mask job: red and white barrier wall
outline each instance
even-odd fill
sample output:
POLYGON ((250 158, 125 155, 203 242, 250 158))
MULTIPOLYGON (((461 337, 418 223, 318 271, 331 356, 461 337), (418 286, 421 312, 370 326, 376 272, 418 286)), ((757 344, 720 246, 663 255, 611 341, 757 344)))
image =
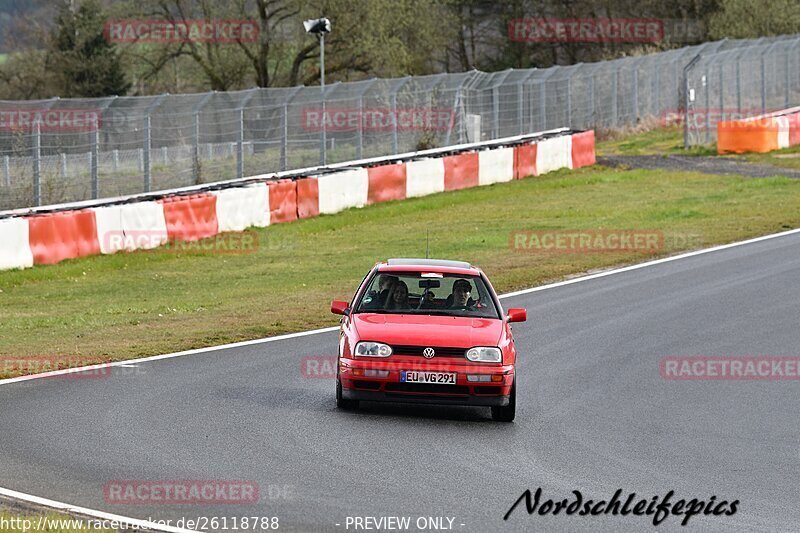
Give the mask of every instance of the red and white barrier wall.
POLYGON ((800 144, 800 106, 744 119, 728 121, 721 121, 717 123, 717 150, 719 154, 733 153, 757 152, 762 153, 789 147, 800 144))
POLYGON ((170 241, 194 241, 219 234, 338 212, 354 207, 509 181, 565 168, 578 168, 596 163, 594 131, 576 132, 559 130, 553 133, 496 141, 496 146, 468 145, 431 153, 410 154, 408 158, 400 156, 321 169, 285 179, 264 178, 262 182, 225 184, 226 188, 218 190, 192 190, 190 194, 167 194, 160 198, 128 199, 121 203, 0 218, 0 270, 29 267, 39 264, 53 264, 76 257, 156 248, 170 241))

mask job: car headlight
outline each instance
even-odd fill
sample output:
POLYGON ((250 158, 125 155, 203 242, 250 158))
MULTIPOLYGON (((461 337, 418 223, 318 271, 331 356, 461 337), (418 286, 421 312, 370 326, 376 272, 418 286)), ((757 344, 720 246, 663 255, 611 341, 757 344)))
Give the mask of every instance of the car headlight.
POLYGON ((387 357, 392 355, 392 348, 388 345, 376 342, 360 342, 356 344, 355 355, 359 356, 378 357, 387 357))
POLYGON ((498 363, 502 361, 502 355, 500 349, 496 347, 473 347, 466 352, 467 359, 474 362, 494 362, 498 363))

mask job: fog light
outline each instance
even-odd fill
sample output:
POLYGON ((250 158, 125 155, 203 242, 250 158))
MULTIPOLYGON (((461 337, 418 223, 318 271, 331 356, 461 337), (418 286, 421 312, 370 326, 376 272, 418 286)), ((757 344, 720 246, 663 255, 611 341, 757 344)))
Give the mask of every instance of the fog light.
POLYGON ((368 377, 375 377, 384 378, 388 376, 389 375, 389 371, 383 370, 372 370, 368 369, 363 371, 363 376, 368 377))
POLYGON ((492 376, 491 376, 487 374, 483 374, 479 375, 467 375, 467 378, 468 382, 489 382, 492 376))

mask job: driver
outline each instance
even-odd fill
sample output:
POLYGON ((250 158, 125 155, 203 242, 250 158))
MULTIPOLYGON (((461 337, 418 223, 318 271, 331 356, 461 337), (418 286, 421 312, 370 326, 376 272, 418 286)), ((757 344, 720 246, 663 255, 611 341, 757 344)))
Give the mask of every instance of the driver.
POLYGON ((387 301, 390 293, 393 287, 399 280, 397 276, 386 274, 381 274, 378 280, 378 291, 370 291, 369 296, 372 300, 365 306, 371 309, 383 309, 387 301))

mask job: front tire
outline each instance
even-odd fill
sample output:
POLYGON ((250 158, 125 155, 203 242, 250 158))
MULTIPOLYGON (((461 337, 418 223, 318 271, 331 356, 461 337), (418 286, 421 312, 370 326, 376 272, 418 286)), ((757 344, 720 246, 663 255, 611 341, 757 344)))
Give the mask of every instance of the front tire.
POLYGON ((354 410, 358 408, 359 402, 358 400, 347 399, 343 398, 342 389, 341 381, 337 375, 336 390, 336 404, 337 408, 345 410, 354 410))
POLYGON ((492 420, 500 422, 513 422, 515 418, 516 404, 516 379, 514 379, 509 399, 509 404, 506 406, 491 406, 492 420))

